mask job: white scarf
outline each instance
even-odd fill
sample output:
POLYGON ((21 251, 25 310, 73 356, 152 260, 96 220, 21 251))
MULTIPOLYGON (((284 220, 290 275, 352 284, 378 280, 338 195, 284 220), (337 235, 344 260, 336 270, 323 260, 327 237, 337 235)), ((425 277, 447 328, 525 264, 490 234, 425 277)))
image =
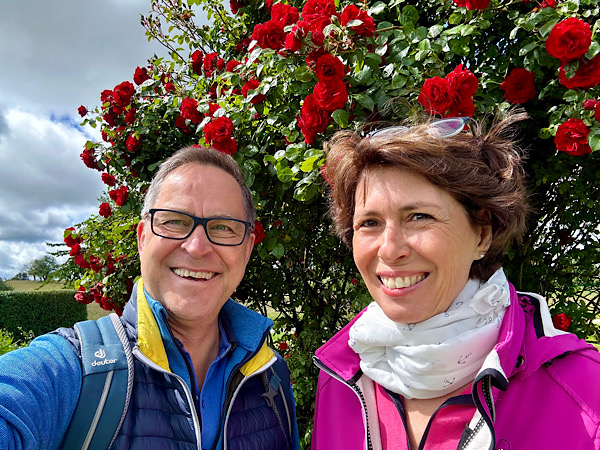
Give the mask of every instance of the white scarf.
POLYGON ((497 342, 500 327, 506 309, 510 303, 509 284, 501 268, 485 283, 478 280, 469 280, 447 311, 415 324, 397 323, 388 318, 374 301, 351 328, 349 334, 349 345, 361 358, 360 366, 364 374, 384 387, 407 398, 427 399, 434 398, 450 393, 471 382, 482 365, 485 358, 497 342))

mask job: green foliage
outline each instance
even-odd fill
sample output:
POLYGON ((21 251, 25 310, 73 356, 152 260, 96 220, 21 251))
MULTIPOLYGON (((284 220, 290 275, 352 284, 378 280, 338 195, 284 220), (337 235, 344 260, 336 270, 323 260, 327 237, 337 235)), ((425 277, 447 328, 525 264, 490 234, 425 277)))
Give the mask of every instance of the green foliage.
MULTIPOLYGON (((596 0, 560 1, 556 8, 543 7, 534 2, 492 0, 488 8, 474 12, 440 0, 409 0, 377 1, 364 4, 374 21, 374 34, 358 32, 364 23, 356 18, 343 25, 341 15, 334 16, 324 29, 300 33, 300 45, 296 51, 276 50, 250 42, 254 28, 272 18, 263 1, 248 0, 234 16, 217 0, 151 0, 152 12, 140 20, 149 37, 168 47, 170 59, 153 58, 147 68, 148 78, 133 89, 125 104, 118 105, 113 91, 82 121, 103 131, 104 142, 88 142, 82 156, 87 165, 116 178, 104 201, 111 214, 96 215, 64 234, 73 256, 60 270, 65 279, 78 281, 86 295, 93 295, 107 309, 123 307, 139 269, 136 253, 135 234, 143 193, 160 162, 182 146, 194 144, 205 146, 210 138, 206 130, 218 117, 231 119, 231 135, 238 149, 235 155, 253 192, 266 237, 255 249, 245 278, 234 297, 265 314, 270 307, 277 311, 276 335, 293 373, 301 436, 309 441, 317 371, 311 363, 311 354, 370 300, 355 268, 349 251, 331 234, 324 198, 327 184, 318 174, 324 162, 323 143, 339 128, 358 129, 362 124, 382 120, 399 121, 424 113, 424 106, 417 101, 426 80, 446 76, 460 65, 479 80, 474 97, 474 118, 489 118, 512 107, 500 86, 515 67, 534 73, 535 94, 522 105, 532 117, 518 131, 529 154, 526 167, 534 212, 524 241, 510 250, 505 265, 509 278, 518 289, 539 292, 553 299, 554 312, 565 312, 574 320, 570 329, 585 338, 598 339, 598 330, 590 321, 600 313, 599 235, 600 213, 600 152, 577 156, 558 151, 552 139, 560 125, 572 118, 582 120, 589 133, 587 143, 592 151, 600 148, 600 128, 592 110, 583 108, 584 101, 600 98, 600 86, 568 90, 558 79, 561 62, 548 54, 545 42, 556 24, 572 16, 592 25, 592 43, 583 59, 569 62, 563 69, 568 78, 600 51, 599 25, 600 7, 596 0), (324 52, 335 56, 344 64, 348 102, 306 127, 301 126, 308 95, 314 94, 318 80, 313 62, 324 52), (194 66, 191 55, 198 50, 224 58, 214 71, 194 66), (198 26, 194 17, 198 5, 206 11, 213 26, 198 26), (244 84, 253 77, 261 83, 244 94, 244 84), (183 113, 183 99, 195 100, 191 113, 183 113), (116 188, 127 188, 128 200, 117 197, 116 188), (225 62, 241 62, 235 69, 225 70, 225 62)), ((303 0, 291 0, 302 16, 303 0)), ((338 14, 351 3, 336 2, 338 14)), ((293 32, 294 24, 286 24, 285 33, 293 32)))
POLYGON ((69 327, 79 321, 88 319, 86 306, 73 301, 74 291, 68 290, 55 290, 53 291, 22 291, 0 292, 0 328, 11 334, 18 340, 27 339, 29 330, 35 337, 60 327, 69 327))
POLYGON ((27 333, 20 329, 20 334, 26 338, 20 340, 16 340, 11 333, 6 331, 7 330, 0 329, 0 356, 13 350, 27 346, 34 337, 32 333, 30 332, 27 333))
POLYGON ((10 291, 14 289, 9 285, 7 284, 5 280, 0 279, 0 291, 10 291))

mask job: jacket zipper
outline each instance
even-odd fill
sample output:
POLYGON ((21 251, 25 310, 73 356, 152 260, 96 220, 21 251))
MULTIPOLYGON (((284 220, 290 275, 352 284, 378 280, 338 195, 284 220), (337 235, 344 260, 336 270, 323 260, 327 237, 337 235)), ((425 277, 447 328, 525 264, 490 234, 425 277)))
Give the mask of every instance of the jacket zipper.
POLYGON ((190 408, 194 425, 194 432, 196 437, 197 449, 201 450, 201 436, 200 432, 201 428, 198 414, 196 410, 194 399, 191 391, 184 380, 176 374, 168 371, 159 366, 142 353, 136 345, 133 350, 133 354, 142 362, 158 372, 174 377, 181 385, 186 395, 190 408))
POLYGON ((362 392, 358 386, 354 383, 347 382, 331 369, 324 364, 317 356, 313 356, 313 362, 318 368, 334 378, 351 389, 358 397, 361 403, 363 411, 365 424, 365 434, 367 442, 367 450, 372 450, 373 448, 371 439, 370 432, 368 425, 368 413, 364 396, 362 392))
MULTIPOLYGON (((227 450, 227 432, 228 422, 231 412, 231 410, 239 392, 244 384, 250 379, 256 376, 261 374, 270 368, 277 360, 276 356, 273 356, 273 358, 263 366, 248 376, 244 376, 244 377, 237 386, 234 392, 228 405, 226 414, 224 419, 223 436, 223 450, 227 450)), ((283 400, 285 403, 285 398, 283 400)), ((279 414, 276 412, 277 416, 279 414)))

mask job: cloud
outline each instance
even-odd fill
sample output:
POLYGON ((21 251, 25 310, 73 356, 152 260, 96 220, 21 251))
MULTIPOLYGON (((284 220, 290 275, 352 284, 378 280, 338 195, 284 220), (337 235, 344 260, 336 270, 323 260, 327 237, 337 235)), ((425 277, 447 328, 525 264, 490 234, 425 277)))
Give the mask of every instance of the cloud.
POLYGON ((9 110, 5 117, 8 132, 0 143, 0 226, 0 277, 11 277, 23 264, 26 257, 30 260, 45 252, 45 242, 61 242, 64 229, 82 221, 98 210, 98 198, 104 189, 99 173, 85 167, 79 157, 86 139, 82 129, 45 117, 17 110, 9 110), (2 249, 11 252, 4 255, 2 249))

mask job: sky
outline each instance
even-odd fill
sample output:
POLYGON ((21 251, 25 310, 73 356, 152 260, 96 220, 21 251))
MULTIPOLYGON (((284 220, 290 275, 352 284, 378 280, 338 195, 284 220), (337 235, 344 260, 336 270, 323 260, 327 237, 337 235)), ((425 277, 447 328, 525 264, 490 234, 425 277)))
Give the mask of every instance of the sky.
POLYGON ((0 0, 0 278, 11 278, 30 262, 56 250, 45 243, 62 243, 64 229, 84 221, 90 214, 98 214, 98 199, 104 188, 99 172, 85 167, 79 156, 87 139, 100 140, 97 130, 80 127, 81 118, 76 110, 81 104, 90 109, 100 105, 100 92, 105 89, 112 89, 123 80, 131 81, 136 67, 147 65, 147 60, 154 54, 165 56, 166 52, 160 44, 148 41, 140 22, 140 14, 146 15, 150 8, 150 0, 0 0))

